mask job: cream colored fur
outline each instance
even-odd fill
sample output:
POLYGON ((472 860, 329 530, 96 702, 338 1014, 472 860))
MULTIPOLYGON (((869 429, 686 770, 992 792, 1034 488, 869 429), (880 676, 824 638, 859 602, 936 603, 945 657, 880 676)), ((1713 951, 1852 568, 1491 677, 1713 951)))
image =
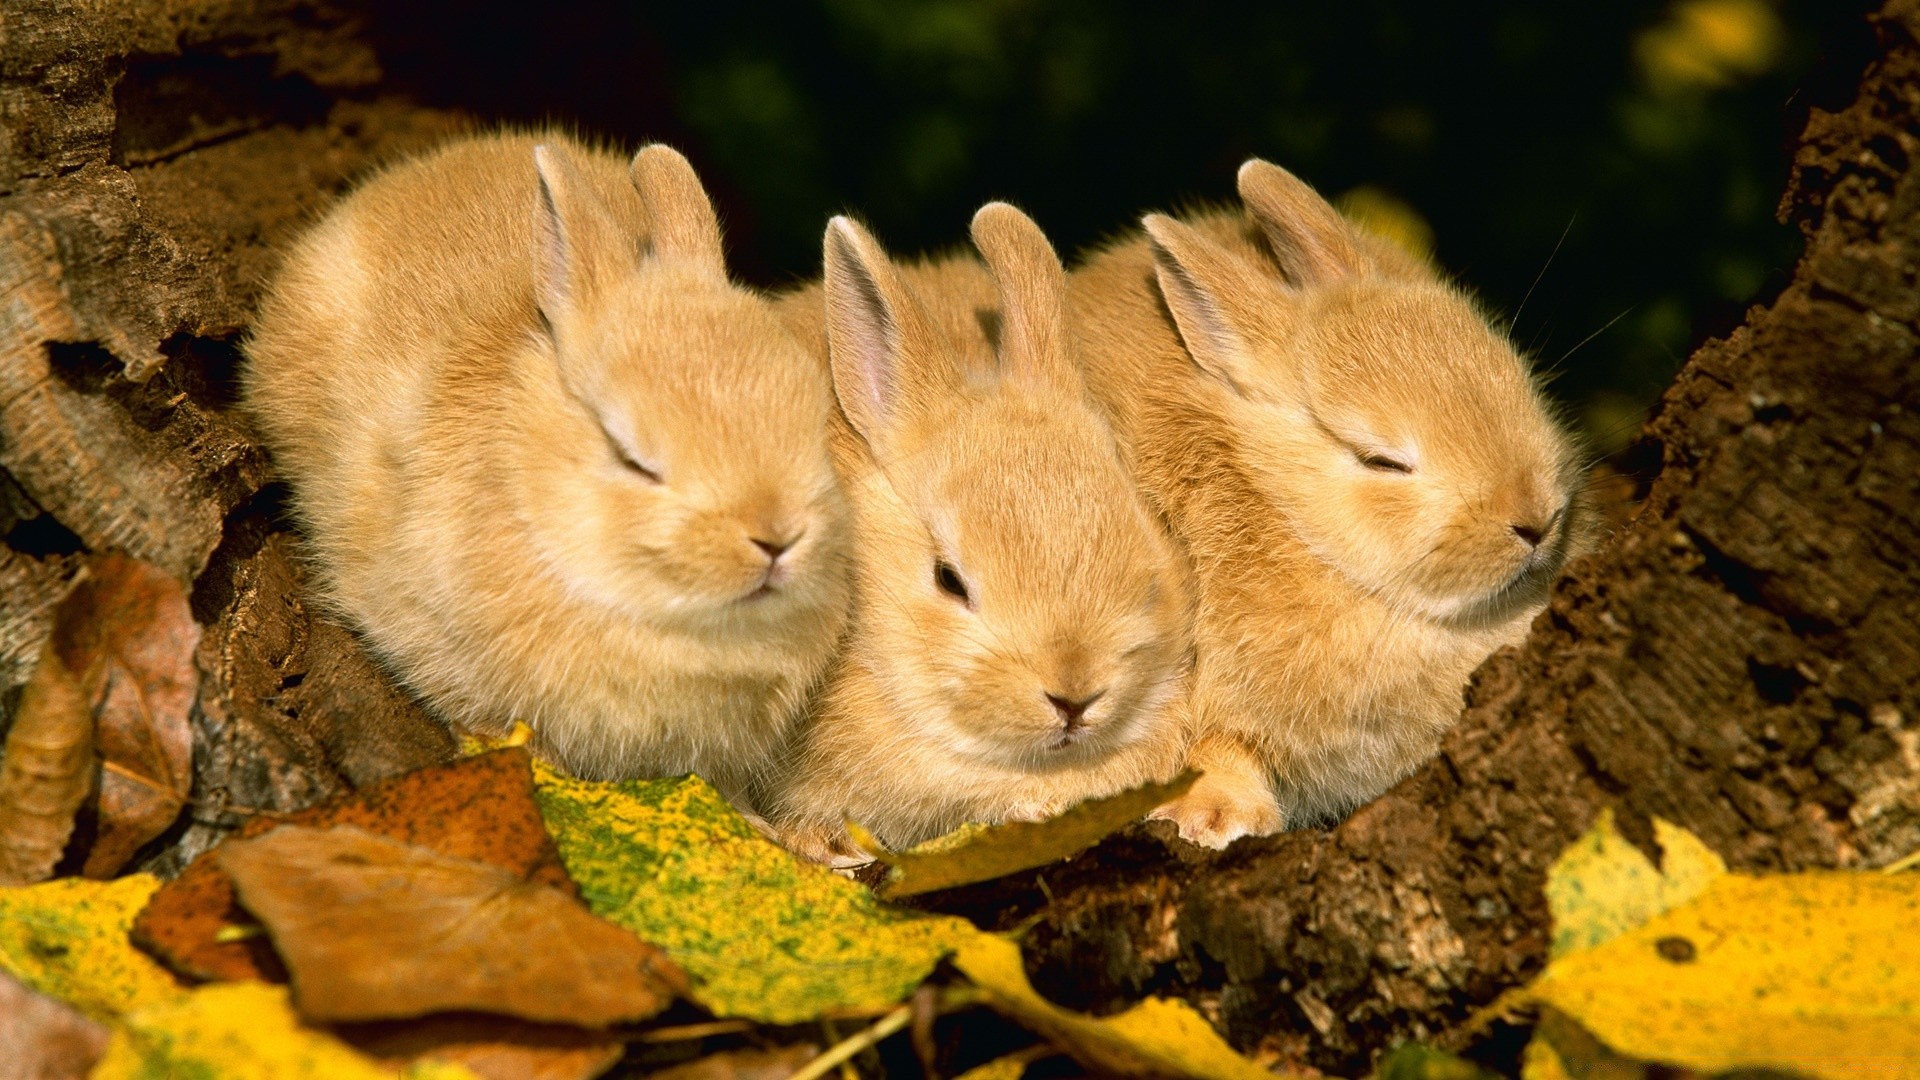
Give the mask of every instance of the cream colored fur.
POLYGON ((1304 183, 1266 162, 1250 161, 1239 174, 1246 213, 1205 214, 1187 223, 1153 214, 1146 233, 1096 254, 1072 275, 1071 298, 1080 355, 1095 395, 1107 405, 1145 493, 1184 543, 1198 576, 1199 606, 1190 717, 1190 762, 1207 773, 1188 795, 1158 812, 1205 845, 1335 818, 1377 795, 1432 754, 1460 711, 1466 678, 1496 648, 1520 641, 1563 562, 1585 536, 1579 465, 1524 362, 1465 297, 1416 260, 1355 230, 1304 183))
POLYGON ((793 341, 767 300, 726 281, 715 214, 685 158, 657 145, 627 161, 555 133, 467 138, 378 174, 335 207, 293 247, 271 288, 246 351, 245 400, 291 486, 326 595, 405 682, 445 718, 493 733, 525 719, 539 750, 581 776, 604 778, 699 772, 736 795, 776 749, 824 670, 845 622, 849 583, 847 520, 825 441, 831 394, 825 367, 793 341))
POLYGON ((991 203, 974 218, 973 236, 992 273, 972 259, 897 268, 859 225, 836 218, 825 237, 825 283, 794 294, 783 305, 797 334, 831 359, 840 403, 833 446, 853 505, 858 565, 854 630, 769 809, 778 831, 790 844, 823 858, 852 852, 842 822, 849 817, 896 850, 972 822, 1030 819, 1179 770, 1179 724, 1172 713, 1189 646, 1190 601, 1184 564, 1146 511, 1071 358, 1065 322, 1064 271, 1039 228, 1008 205, 991 203), (1080 700, 1100 694, 1073 724, 1047 699, 1080 700), (967 596, 944 592, 937 578, 939 564, 948 564, 967 596))

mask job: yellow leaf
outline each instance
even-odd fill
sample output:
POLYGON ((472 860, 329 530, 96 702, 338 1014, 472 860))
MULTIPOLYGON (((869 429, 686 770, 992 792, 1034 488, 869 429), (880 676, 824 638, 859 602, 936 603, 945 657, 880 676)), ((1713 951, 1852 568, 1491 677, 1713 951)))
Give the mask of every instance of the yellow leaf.
POLYGON ((810 1020, 839 1010, 876 1010, 904 999, 958 942, 979 933, 966 921, 885 907, 867 889, 822 867, 798 859, 758 834, 711 786, 696 777, 617 783, 579 782, 542 765, 536 769, 538 799, 565 864, 593 912, 663 948, 694 980, 693 998, 718 1015, 785 1024, 810 1020))
MULTIPOLYGON (((92 1080, 150 1080, 162 1077, 190 1076, 210 1080, 394 1080, 396 1069, 364 1056, 326 1032, 302 1026, 290 1007, 286 988, 251 982, 210 984, 170 1002, 135 1012, 116 1030, 106 1053, 92 1074, 92 1080)), ((397 1072, 403 1080, 475 1080, 474 1074, 462 1066, 422 1059, 397 1072)))
POLYGON ((132 946, 127 937, 131 922, 160 883, 152 875, 138 874, 104 882, 69 877, 28 887, 0 888, 0 968, 39 992, 65 1002, 96 1019, 110 1021, 129 1011, 177 999, 185 992, 170 974, 132 946))
POLYGON ((1550 868, 1545 890, 1552 917, 1553 939, 1549 955, 1556 958, 1606 941, 1695 896, 1726 871, 1723 861, 1690 833, 1655 818, 1655 835, 1663 853, 1664 872, 1618 833, 1611 809, 1603 810, 1588 833, 1568 848, 1550 868))
POLYGON ((1722 873, 1694 898, 1592 948, 1556 957, 1525 996, 1566 1014, 1611 1049, 1629 1057, 1706 1072, 1740 1069, 1790 1070, 1824 1078, 1906 1075, 1920 1069, 1920 970, 1904 946, 1920 925, 1920 879, 1868 873, 1814 872, 1761 878, 1722 873))
POLYGON ((1201 1016, 1184 1003, 1151 997, 1112 1017, 1096 1018, 1063 1009, 1042 998, 1027 980, 1018 945, 997 935, 976 934, 959 947, 954 957, 954 966, 982 989, 989 1005, 1049 1040, 1088 1067, 1119 1076, 1189 1078, 1196 1080, 1274 1080, 1275 1075, 1233 1051, 1201 1016))
POLYGON ((1114 831, 1139 820, 1156 807, 1183 794, 1199 776, 1191 771, 1168 782, 1151 783, 1106 797, 1087 800, 1046 821, 969 827, 900 853, 882 853, 877 857, 890 868, 886 879, 875 891, 884 898, 908 896, 989 880, 1063 859, 1086 849, 1114 831))
POLYGON ((955 1080, 1020 1080, 1031 1061, 1030 1056, 1023 1054, 1012 1054, 977 1066, 959 1075, 955 1080))

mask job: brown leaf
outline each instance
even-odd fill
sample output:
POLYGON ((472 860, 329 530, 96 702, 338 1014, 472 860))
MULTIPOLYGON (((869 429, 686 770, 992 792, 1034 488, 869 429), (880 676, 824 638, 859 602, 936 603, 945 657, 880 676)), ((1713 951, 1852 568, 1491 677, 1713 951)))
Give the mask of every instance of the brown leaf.
POLYGON ((21 696, 0 764, 0 886, 29 884, 48 879, 71 835, 75 814, 92 787, 93 727, 82 688, 49 642, 21 696))
POLYGON ((725 1051, 648 1074, 650 1080, 785 1080, 818 1055, 818 1049, 811 1044, 799 1044, 772 1049, 749 1049, 725 1051))
MULTIPOLYGON (((576 894, 535 802, 530 758, 524 749, 509 748, 427 768, 367 786, 330 801, 284 817, 258 818, 239 830, 237 839, 256 838, 282 823, 316 826, 347 824, 448 856, 488 863, 521 878, 576 894)), ((178 878, 159 889, 137 919, 131 932, 135 942, 180 974, 203 980, 256 979, 284 982, 287 974, 266 940, 217 941, 221 929, 253 921, 237 904, 230 881, 217 861, 217 848, 193 862, 178 878)))
POLYGON ((288 825, 253 840, 231 840, 217 850, 243 905, 263 921, 291 974, 292 1000, 298 1012, 309 1021, 332 1022, 404 1018, 451 1011, 479 1011, 596 1028, 652 1017, 686 989, 686 977, 659 949, 589 912, 572 897, 486 864, 445 856, 348 826, 319 829, 288 825))
POLYGON ((192 736, 189 718, 199 683, 193 656, 201 633, 191 614, 186 590, 178 580, 151 564, 110 553, 93 558, 84 577, 56 611, 52 644, 66 670, 77 674, 96 721, 95 747, 101 762, 95 836, 81 873, 98 879, 114 876, 141 847, 172 825, 185 805, 191 788, 192 736))
POLYGON ((109 1036, 108 1029, 65 1004, 31 990, 7 974, 0 972, 0 1063, 4 1063, 5 1075, 16 1080, 84 1080, 105 1051, 109 1036))
POLYGON ((427 1056, 462 1065, 484 1080, 591 1080, 611 1068, 622 1057, 623 1043, 616 1037, 575 1027, 533 1023, 508 1017, 474 1014, 445 1014, 407 1021, 363 1023, 336 1027, 334 1033, 369 1055, 400 1066, 427 1056))

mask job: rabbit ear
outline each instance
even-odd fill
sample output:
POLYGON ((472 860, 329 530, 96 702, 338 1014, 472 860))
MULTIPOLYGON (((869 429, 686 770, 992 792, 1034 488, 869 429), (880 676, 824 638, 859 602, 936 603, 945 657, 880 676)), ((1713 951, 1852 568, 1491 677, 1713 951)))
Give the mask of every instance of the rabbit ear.
POLYGON ((533 155, 539 181, 534 224, 536 243, 536 300, 550 324, 556 324, 591 304, 598 291, 632 261, 630 249, 611 213, 587 187, 567 152, 557 145, 535 145, 533 155))
POLYGON ((1142 221, 1153 242, 1156 272, 1162 295, 1192 359, 1200 368, 1244 395, 1247 371, 1254 360, 1249 334, 1259 323, 1258 313, 1277 289, 1252 266, 1187 225, 1164 215, 1150 214, 1142 221))
POLYGON ((1078 380, 1068 354, 1066 275, 1056 253, 1036 222, 1004 201, 983 205, 971 221, 971 237, 994 276, 1001 299, 1000 358, 1006 376, 1017 381, 1056 387, 1073 387, 1078 380))
POLYGON ((920 308, 880 245, 863 227, 844 215, 830 220, 824 240, 824 275, 827 333, 835 392, 847 419, 874 450, 903 417, 909 397, 910 354, 927 334, 920 308))
POLYGON ((713 206, 695 171, 685 157, 665 144, 652 144, 639 151, 631 162, 630 178, 645 204, 650 224, 653 257, 680 261, 713 278, 724 280, 726 275, 720 229, 713 206))
POLYGON ((1263 230, 1285 277, 1294 288, 1304 288, 1363 273, 1366 263, 1353 238, 1352 226, 1312 187, 1284 169, 1255 157, 1245 162, 1239 170, 1237 184, 1242 200, 1263 230))

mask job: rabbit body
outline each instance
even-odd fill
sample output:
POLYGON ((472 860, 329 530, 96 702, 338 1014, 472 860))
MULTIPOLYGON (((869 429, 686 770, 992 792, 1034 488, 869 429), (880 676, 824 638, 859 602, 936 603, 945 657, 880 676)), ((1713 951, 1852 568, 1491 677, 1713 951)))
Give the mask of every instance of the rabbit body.
POLYGON ((326 599, 361 630, 377 654, 441 716, 484 732, 503 733, 516 718, 531 725, 535 748, 583 777, 617 778, 697 772, 736 795, 777 749, 828 662, 845 622, 848 586, 846 514, 823 437, 832 402, 824 368, 787 335, 769 301, 726 282, 713 212, 684 158, 657 146, 627 161, 551 132, 467 138, 382 172, 347 197, 294 245, 269 292, 248 345, 243 397, 289 483, 326 599))
POLYGON ((1521 641, 1560 565, 1584 540, 1586 519, 1573 452, 1522 361, 1463 296, 1410 256, 1353 228, 1304 184, 1272 166, 1251 161, 1240 175, 1249 213, 1212 212, 1183 223, 1150 215, 1148 235, 1099 251, 1072 275, 1072 310, 1090 386, 1109 411, 1144 492, 1184 545, 1196 578, 1195 662, 1186 710, 1190 763, 1206 773, 1187 795, 1160 810, 1189 838, 1208 845, 1336 818, 1374 797, 1432 755, 1461 710, 1468 676, 1494 649, 1521 641))
POLYGON ((842 823, 849 818, 896 851, 971 822, 1034 819, 1180 770, 1180 725, 1174 713, 1188 650, 1190 590, 1178 551, 1152 522, 1066 350, 1063 270, 1036 226, 1005 204, 989 204, 975 220, 974 235, 993 270, 968 257, 895 268, 859 226, 838 218, 827 236, 827 279, 782 302, 797 335, 832 360, 840 402, 833 444, 853 510, 858 569, 849 642, 800 738, 770 813, 783 839, 805 852, 830 859, 853 853, 842 823))

